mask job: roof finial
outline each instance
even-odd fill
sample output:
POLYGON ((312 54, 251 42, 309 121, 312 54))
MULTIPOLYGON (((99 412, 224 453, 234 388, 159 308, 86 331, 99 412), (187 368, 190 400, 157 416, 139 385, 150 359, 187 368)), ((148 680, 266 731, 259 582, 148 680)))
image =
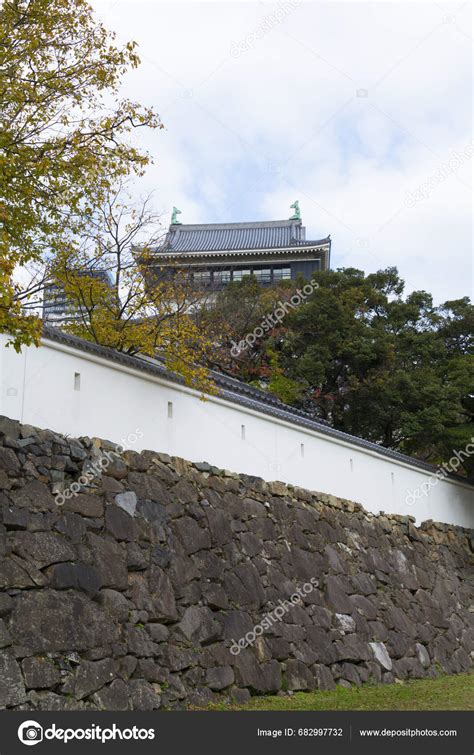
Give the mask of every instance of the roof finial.
POLYGON ((177 215, 181 214, 181 212, 178 208, 174 207, 173 208, 171 222, 172 225, 181 224, 181 221, 177 220, 177 215))
POLYGON ((296 200, 290 207, 290 208, 295 210, 294 214, 291 216, 290 220, 300 220, 301 218, 301 213, 298 200, 296 200))

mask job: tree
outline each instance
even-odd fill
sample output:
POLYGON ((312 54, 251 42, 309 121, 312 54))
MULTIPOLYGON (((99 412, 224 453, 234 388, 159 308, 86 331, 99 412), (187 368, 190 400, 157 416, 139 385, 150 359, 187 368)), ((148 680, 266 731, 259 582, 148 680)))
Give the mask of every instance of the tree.
POLYGON ((10 333, 16 349, 23 343, 39 342, 40 320, 33 314, 23 312, 22 305, 26 296, 18 269, 30 261, 39 261, 44 253, 62 253, 69 247, 71 236, 80 232, 83 222, 104 199, 111 187, 130 173, 140 174, 150 158, 127 141, 129 133, 138 126, 161 127, 160 119, 151 111, 127 100, 118 100, 118 87, 125 72, 140 63, 133 41, 118 49, 114 43, 114 36, 95 19, 91 8, 85 0, 4 0, 0 10, 0 98, 2 103, 0 149, 0 331, 10 333))
POLYGON ((215 392, 205 365, 212 346, 211 338, 204 327, 192 317, 192 312, 201 302, 202 294, 194 290, 185 271, 176 271, 176 275, 158 280, 150 274, 150 254, 162 235, 158 217, 151 208, 149 196, 139 205, 132 204, 124 186, 120 185, 108 194, 102 206, 90 216, 88 224, 83 226, 81 236, 50 260, 47 280, 66 295, 71 316, 62 326, 65 330, 85 339, 130 355, 139 354, 162 358, 168 368, 182 375, 188 385, 206 392, 215 392))
MULTIPOLYGON (((436 464, 448 460, 456 449, 461 451, 474 436, 473 408, 473 359, 472 355, 474 310, 467 297, 435 307, 428 292, 419 291, 403 297, 404 284, 394 267, 367 276, 355 269, 322 272, 314 276, 320 286, 305 301, 234 361, 234 374, 249 380, 248 364, 252 365, 252 379, 284 400, 306 410, 316 419, 323 419, 336 428, 418 457, 436 464)), ((474 471, 474 460, 471 456, 464 459, 464 472, 470 476, 474 471)))
POLYGON ((233 281, 215 295, 210 295, 206 301, 206 306, 196 310, 195 319, 200 325, 213 334, 214 349, 209 356, 209 366, 238 377, 246 382, 264 383, 269 374, 262 361, 263 352, 266 348, 267 340, 252 336, 256 330, 257 334, 261 327, 269 337, 279 323, 278 319, 272 319, 271 314, 283 302, 287 301, 293 292, 294 284, 286 280, 268 288, 262 288, 254 276, 248 275, 239 281, 233 281))

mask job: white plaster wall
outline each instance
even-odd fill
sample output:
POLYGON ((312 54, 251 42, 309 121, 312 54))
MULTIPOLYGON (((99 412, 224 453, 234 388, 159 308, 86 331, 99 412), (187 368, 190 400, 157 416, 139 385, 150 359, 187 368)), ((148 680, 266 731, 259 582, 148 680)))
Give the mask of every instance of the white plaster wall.
POLYGON ((6 337, 0 335, 0 414, 37 426, 76 436, 85 435, 101 437, 127 445, 138 429, 141 436, 131 447, 137 450, 151 449, 197 461, 206 461, 217 466, 262 477, 268 480, 276 479, 360 502, 370 511, 414 515, 418 522, 428 519, 474 527, 474 505, 472 488, 462 483, 441 480, 411 506, 406 503, 407 491, 414 491, 430 479, 430 473, 366 450, 249 410, 214 397, 204 402, 192 391, 47 340, 39 347, 24 348, 19 355, 11 348, 4 348, 6 337), (75 373, 80 374, 80 390, 75 390, 75 373), (168 416, 168 402, 172 403, 172 417, 168 416))

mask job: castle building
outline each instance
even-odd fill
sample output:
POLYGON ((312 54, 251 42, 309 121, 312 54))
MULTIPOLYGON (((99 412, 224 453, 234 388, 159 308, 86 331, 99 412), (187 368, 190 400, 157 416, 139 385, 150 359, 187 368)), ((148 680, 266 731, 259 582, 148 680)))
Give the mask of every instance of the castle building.
POLYGON ((292 205, 296 212, 290 219, 277 221, 206 224, 183 224, 176 219, 180 211, 174 208, 171 224, 162 244, 151 251, 149 264, 156 280, 171 276, 175 270, 186 270, 196 288, 206 288, 219 291, 232 281, 238 281, 248 275, 253 275, 262 286, 269 286, 284 280, 294 280, 300 276, 308 280, 315 271, 330 269, 331 236, 317 240, 306 240, 306 230, 302 223, 298 202, 292 205))

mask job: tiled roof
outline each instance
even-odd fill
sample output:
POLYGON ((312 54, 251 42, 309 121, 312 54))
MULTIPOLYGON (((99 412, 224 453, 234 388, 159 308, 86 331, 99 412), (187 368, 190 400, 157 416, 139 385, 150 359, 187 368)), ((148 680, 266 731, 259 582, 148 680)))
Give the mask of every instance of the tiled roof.
MULTIPOLYGON (((217 372, 210 370, 210 374, 215 382, 221 398, 253 410, 320 433, 368 450, 388 458, 434 473, 439 469, 428 463, 411 457, 369 441, 333 428, 327 422, 315 420, 305 412, 285 404, 272 395, 240 381, 217 372)), ((43 326, 43 338, 103 358, 130 368, 160 377, 173 383, 184 384, 183 378, 175 373, 169 371, 160 360, 147 357, 131 356, 66 333, 58 328, 43 326)), ((471 484, 464 478, 450 472, 447 476, 466 484, 471 484)))
POLYGON ((183 225, 171 225, 163 243, 156 251, 167 254, 174 253, 192 253, 224 251, 284 249, 294 247, 306 246, 310 247, 324 245, 330 243, 329 237, 324 239, 307 241, 305 237, 306 230, 299 219, 248 223, 204 224, 183 225))

